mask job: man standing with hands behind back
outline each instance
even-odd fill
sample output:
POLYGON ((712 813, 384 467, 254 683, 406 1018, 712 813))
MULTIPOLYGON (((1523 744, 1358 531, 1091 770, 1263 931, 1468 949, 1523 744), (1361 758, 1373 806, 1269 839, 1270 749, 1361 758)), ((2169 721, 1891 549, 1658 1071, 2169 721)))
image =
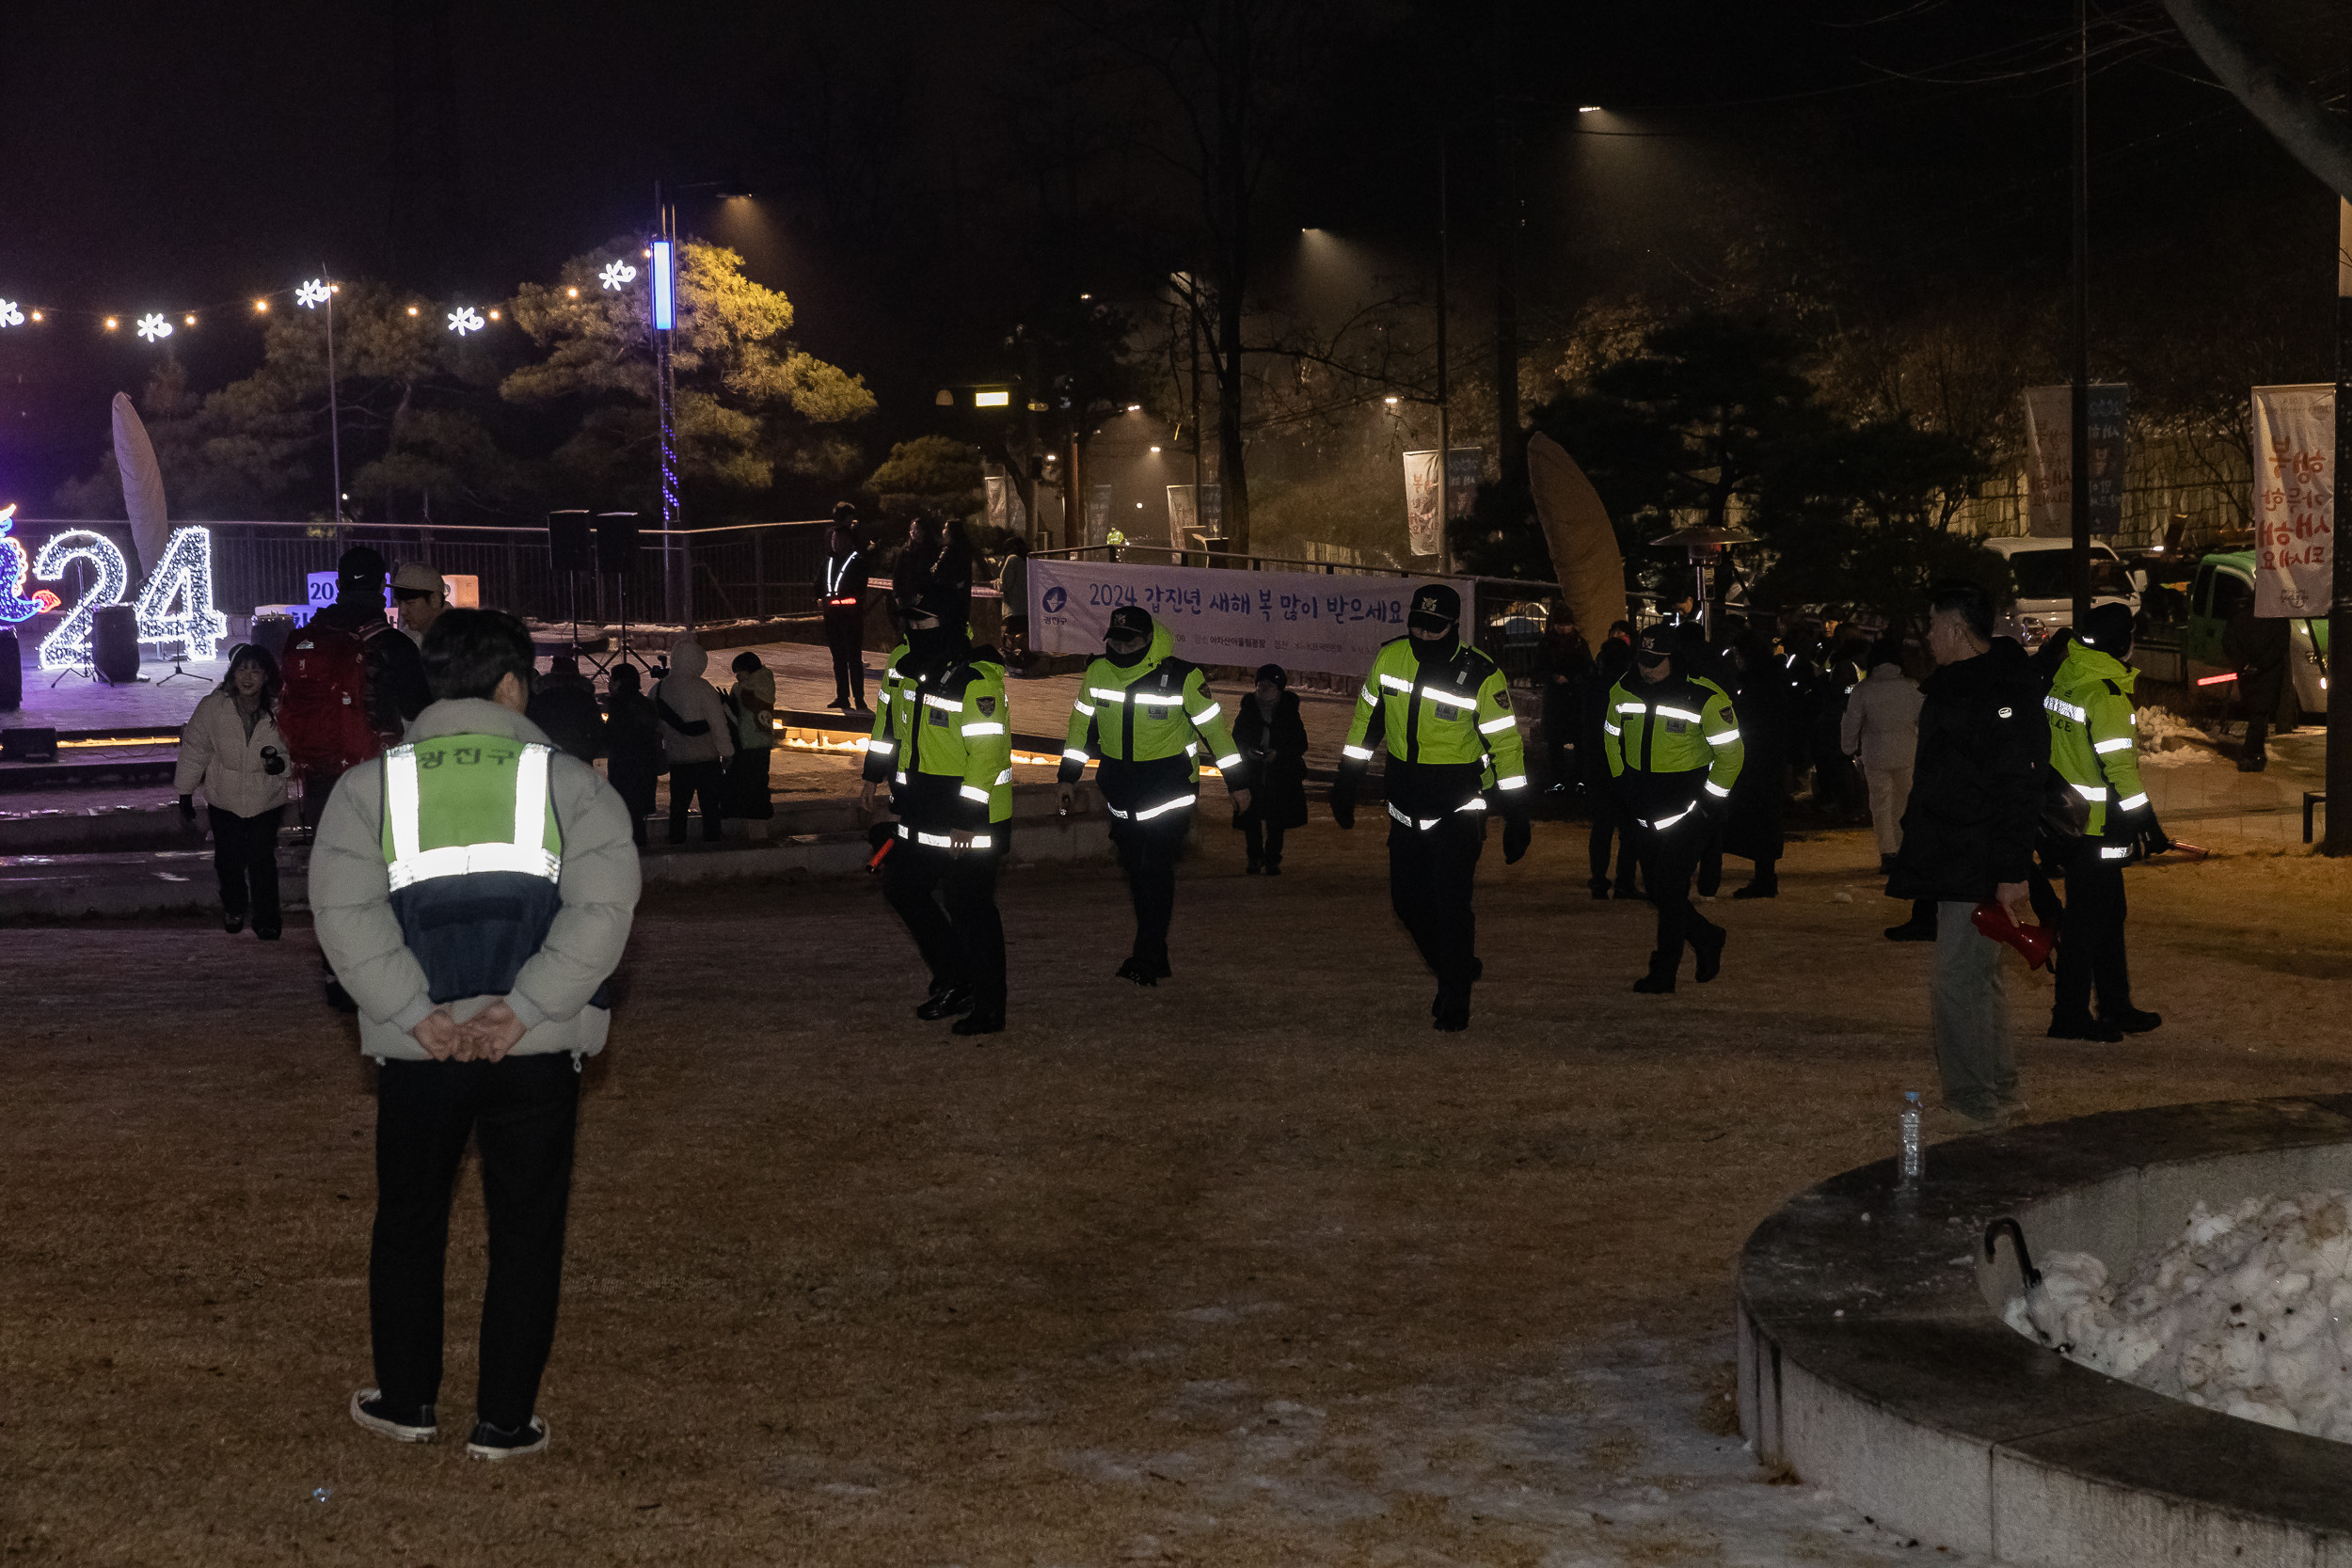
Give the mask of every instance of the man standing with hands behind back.
POLYGON ((606 982, 621 958, 641 883, 628 811, 589 765, 558 751, 524 715, 533 661, 530 634, 516 619, 496 612, 450 609, 437 619, 421 652, 435 701, 413 721, 406 742, 342 775, 317 829, 309 886, 319 942, 358 1008, 361 1052, 378 1060, 377 1198, 368 1282, 376 1385, 353 1394, 350 1413, 360 1426, 403 1442, 434 1441, 442 1369, 442 1286, 452 1186, 469 1138, 479 1140, 490 1243, 470 1456, 496 1461, 543 1450, 548 1425, 532 1411, 557 1314, 581 1059, 603 1049, 610 1013, 606 982))
POLYGON ((1931 1020, 1948 1132, 1996 1127, 2023 1111, 2003 984, 2004 947, 1978 931, 1971 918, 1979 903, 1996 902, 2020 923, 2027 917, 2027 882, 2050 746, 2042 680, 2013 640, 1994 641, 1991 599, 1974 583, 1951 582, 1935 591, 1927 645, 1939 669, 1922 685, 1914 781, 1887 894, 1895 898, 1936 901, 1931 1020))

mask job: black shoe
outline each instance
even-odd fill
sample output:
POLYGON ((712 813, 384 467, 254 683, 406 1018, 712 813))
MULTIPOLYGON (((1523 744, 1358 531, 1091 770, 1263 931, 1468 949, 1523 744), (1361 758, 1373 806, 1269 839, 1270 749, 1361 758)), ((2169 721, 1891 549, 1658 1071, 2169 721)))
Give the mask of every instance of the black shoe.
POLYGON ((2237 769, 2242 772, 2261 772, 2266 770, 2266 757, 2244 757, 2237 762, 2237 769))
POLYGON ((1883 876, 1891 876, 1895 868, 1896 857, 1888 854, 1882 854, 1879 859, 1879 875, 1883 876))
POLYGON ((951 1034, 962 1037, 975 1037, 1003 1032, 1006 1026, 1005 1014, 1001 1007, 986 1009, 976 1009, 951 1026, 951 1034))
POLYGON ((846 699, 837 697, 826 705, 831 709, 847 712, 850 710, 850 705, 846 699))
POLYGON ((1606 878, 1589 879, 1588 885, 1592 897, 1597 900, 1607 900, 1611 895, 1611 885, 1606 878))
POLYGON ((933 990, 926 1001, 915 1008, 915 1017, 925 1021, 937 1021, 968 1012, 975 1006, 976 995, 969 987, 949 986, 933 990))
POLYGON ((1441 987, 1431 1006, 1434 1028, 1439 1032, 1460 1032, 1467 1029, 1470 1021, 1470 996, 1468 987, 1458 990, 1441 987))
POLYGON ((1702 935, 1693 937, 1692 942, 1695 957, 1694 979, 1700 983, 1709 982, 1719 974, 1723 951, 1727 940, 1727 933, 1718 930, 1711 939, 1702 935))
POLYGON ((1621 882, 1616 885, 1613 895, 1615 898, 1623 900, 1641 900, 1646 896, 1639 888, 1629 883, 1621 882))
POLYGON ((2121 1028, 2088 1015, 2074 1019, 2063 1019, 2054 1016, 2045 1035, 2048 1038, 2083 1040, 2102 1043, 2118 1043, 2124 1036, 2121 1028))
POLYGON ((255 934, 260 941, 274 942, 280 940, 282 927, 277 924, 263 924, 257 921, 254 927, 255 934))
POLYGON ((1886 941, 1901 942, 1933 942, 1936 938, 1936 930, 1933 925, 1908 921, 1900 925, 1885 928, 1883 933, 1886 941))
POLYGON ((538 1453, 546 1449, 550 1439, 548 1425, 542 1418, 533 1415, 523 1426, 513 1429, 501 1429, 485 1421, 478 1422, 465 1447, 469 1458, 494 1462, 538 1453))
POLYGON ((2162 1024, 2161 1015, 2152 1011, 2131 1008, 2109 1015, 2101 1014, 2101 1021, 2107 1025, 2120 1030, 2126 1036, 2142 1034, 2153 1031, 2162 1024))
POLYGON ((1636 993, 1650 994, 1670 994, 1677 989, 1674 974, 1651 973, 1635 982, 1631 988, 1636 993))
POLYGON ((395 1409, 385 1401, 379 1389, 370 1387, 355 1391, 348 1405, 353 1419, 362 1427, 397 1441, 426 1444, 437 1440, 437 1429, 435 1407, 430 1403, 411 1409, 395 1409))
POLYGON ((1265 875, 1272 876, 1281 876, 1281 867, 1279 862, 1267 862, 1265 868, 1265 875))
POLYGON ((1261 861, 1253 859, 1246 863, 1245 874, 1253 876, 1263 874, 1264 868, 1261 861))
POLYGON ((1113 977, 1128 980, 1140 987, 1155 987, 1161 974, 1153 966, 1139 958, 1131 957, 1119 967, 1113 977))
POLYGON ((1776 879, 1770 881, 1753 881, 1736 890, 1729 895, 1735 900, 1776 897, 1778 891, 1776 879))
POLYGON ((224 912, 222 921, 224 932, 234 936, 243 930, 246 917, 241 913, 233 913, 224 912))

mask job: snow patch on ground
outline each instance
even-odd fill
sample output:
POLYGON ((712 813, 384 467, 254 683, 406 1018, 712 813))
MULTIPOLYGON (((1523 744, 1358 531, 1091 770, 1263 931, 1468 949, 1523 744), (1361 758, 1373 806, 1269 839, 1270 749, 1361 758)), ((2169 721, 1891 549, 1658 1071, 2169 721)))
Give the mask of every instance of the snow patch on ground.
POLYGON ((2102 1261, 2087 1253, 2059 1254, 2042 1262, 2040 1286, 2010 1300, 2005 1316, 2011 1326, 2092 1369, 2202 1407, 2341 1442, 2352 1436, 2352 1193, 2327 1191, 2254 1198, 2220 1214, 2198 1204, 2181 1238, 2141 1259, 2120 1285, 2109 1282, 2102 1261))

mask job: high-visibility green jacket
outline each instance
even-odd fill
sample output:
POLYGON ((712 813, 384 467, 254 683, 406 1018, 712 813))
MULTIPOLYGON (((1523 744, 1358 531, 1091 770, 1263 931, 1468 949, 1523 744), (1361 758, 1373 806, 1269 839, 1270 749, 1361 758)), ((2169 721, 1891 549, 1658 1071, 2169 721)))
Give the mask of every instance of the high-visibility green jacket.
POLYGON ((1101 656, 1090 662, 1070 718, 1058 776, 1061 783, 1076 783, 1089 760, 1099 758, 1098 781, 1115 816, 1138 817, 1176 810, 1197 799, 1200 757, 1204 749, 1222 775, 1229 792, 1247 786, 1240 774, 1244 760, 1199 667, 1173 655, 1173 640, 1166 627, 1155 626, 1148 650, 1129 666, 1101 656))
MULTIPOLYGON (((1608 692, 1602 726, 1603 747, 1613 779, 1663 791, 1661 781, 1704 773, 1704 791, 1716 800, 1727 800, 1744 764, 1745 753, 1731 699, 1716 682, 1677 671, 1655 684, 1629 673, 1608 692)), ((1674 798, 1669 789, 1651 802, 1662 808, 1674 798)))
POLYGON ((380 838, 393 913, 431 983, 433 1001, 507 993, 522 965, 543 945, 558 911, 564 839, 548 789, 553 748, 506 736, 460 732, 393 747, 384 756, 384 803, 380 838))
POLYGON ((1342 772, 1360 775, 1384 745, 1388 756, 1384 783, 1392 816, 1429 827, 1450 812, 1486 809, 1485 789, 1494 788, 1504 810, 1524 810, 1527 785, 1523 752, 1505 676, 1498 665, 1481 651, 1456 641, 1431 658, 1420 657, 1409 636, 1384 642, 1365 677, 1343 749, 1342 772))
POLYGON ((1010 719, 1003 666, 993 647, 968 648, 935 670, 920 666, 904 641, 890 654, 878 701, 873 732, 866 741, 864 776, 868 783, 890 782, 901 836, 930 847, 946 847, 950 829, 975 830, 974 848, 1004 847, 1004 833, 976 831, 1009 821, 1011 776, 1010 719))
MULTIPOLYGON (((2147 806, 2148 799, 2137 766, 2136 721, 2132 695, 2137 672, 2106 653, 2077 641, 2072 643, 2044 701, 2051 734, 2050 761, 2054 771, 2088 803, 2087 835, 2105 836, 2116 814, 2131 814, 2147 806)), ((2129 853, 2127 846, 2111 858, 2121 859, 2129 853)))

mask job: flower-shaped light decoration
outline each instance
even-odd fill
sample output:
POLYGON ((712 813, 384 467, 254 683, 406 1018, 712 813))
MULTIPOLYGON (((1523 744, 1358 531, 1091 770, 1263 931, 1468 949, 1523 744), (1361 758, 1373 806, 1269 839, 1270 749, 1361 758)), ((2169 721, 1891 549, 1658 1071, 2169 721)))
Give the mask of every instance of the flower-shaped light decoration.
POLYGON ((483 330, 486 325, 485 319, 474 308, 468 306, 450 312, 447 319, 449 329, 462 336, 471 332, 483 330))
POLYGON ((616 291, 636 278, 639 270, 619 259, 607 263, 598 275, 603 289, 608 292, 616 291))
POLYGON ((24 313, 14 301, 0 298, 0 327, 8 327, 22 325, 24 319, 24 313))
POLYGON ((331 293, 322 279, 312 279, 305 282, 296 289, 294 295, 296 303, 307 309, 312 309, 328 301, 331 293))
POLYGON ((139 319, 135 328, 137 335, 151 343, 158 341, 173 333, 173 325, 159 312, 151 312, 139 319))

